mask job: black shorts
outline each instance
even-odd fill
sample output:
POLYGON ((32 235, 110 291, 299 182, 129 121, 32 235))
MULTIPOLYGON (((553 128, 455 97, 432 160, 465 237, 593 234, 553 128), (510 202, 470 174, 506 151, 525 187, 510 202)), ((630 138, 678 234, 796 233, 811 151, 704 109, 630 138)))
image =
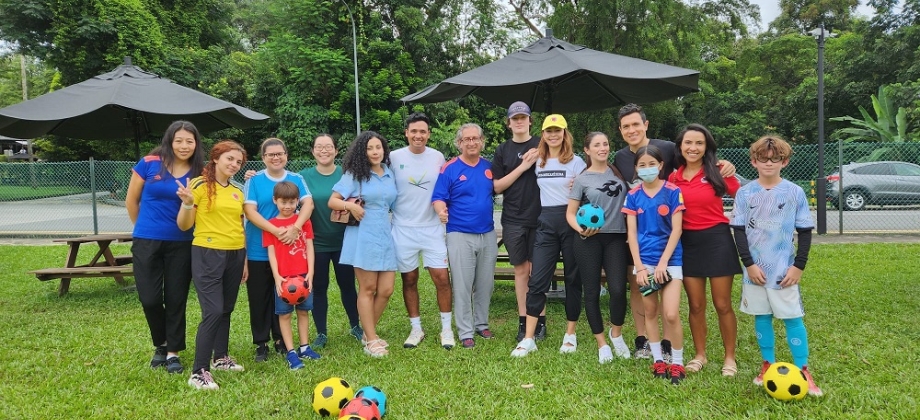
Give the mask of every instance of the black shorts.
POLYGON ((536 227, 529 227, 513 224, 502 224, 502 239, 509 256, 509 261, 511 265, 515 266, 531 260, 532 262, 536 231, 536 227))
POLYGON ((728 224, 723 223, 710 228, 696 231, 684 230, 681 237, 681 243, 683 250, 683 273, 685 277, 711 277, 732 276, 742 273, 736 246, 728 224))

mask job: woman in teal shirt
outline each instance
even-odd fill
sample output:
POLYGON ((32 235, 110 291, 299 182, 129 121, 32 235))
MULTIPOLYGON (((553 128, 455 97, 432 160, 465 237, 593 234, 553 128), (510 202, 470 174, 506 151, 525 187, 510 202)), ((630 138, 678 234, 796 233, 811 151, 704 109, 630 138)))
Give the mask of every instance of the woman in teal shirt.
POLYGON ((313 292, 314 306, 312 313, 317 334, 313 342, 313 348, 323 348, 327 341, 328 288, 330 283, 329 266, 331 261, 335 274, 335 278, 340 290, 341 301, 348 317, 351 328, 350 333, 358 340, 362 339, 363 331, 359 324, 357 308, 357 295, 355 287, 355 274, 353 266, 339 262, 345 228, 344 224, 335 223, 330 220, 331 210, 328 206, 328 201, 332 193, 332 188, 342 176, 342 167, 335 165, 337 150, 334 139, 329 134, 320 134, 314 140, 312 152, 316 162, 316 166, 300 172, 314 198, 315 207, 311 217, 315 238, 314 242, 315 250, 314 288, 313 292))

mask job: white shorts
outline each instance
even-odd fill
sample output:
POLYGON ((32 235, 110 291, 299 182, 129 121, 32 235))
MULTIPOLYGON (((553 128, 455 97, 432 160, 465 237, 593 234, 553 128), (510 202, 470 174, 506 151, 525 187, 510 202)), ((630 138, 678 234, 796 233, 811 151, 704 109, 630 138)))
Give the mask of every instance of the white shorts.
MULTIPOLYGON (((671 276, 673 280, 677 280, 682 281, 683 279, 683 275, 682 266, 667 266, 666 270, 671 276)), ((649 273, 654 273, 656 266, 652 265, 645 265, 645 267, 649 273)), ((634 275, 636 275, 636 269, 634 266, 632 273, 634 275)))
POLYGON ((412 272, 419 267, 419 256, 421 255, 425 268, 448 268, 448 259, 445 229, 444 225, 417 227, 410 227, 393 225, 392 231, 397 257, 397 267, 400 273, 412 272))
POLYGON ((772 315, 776 318, 781 319, 790 319, 799 318, 804 316, 804 308, 798 284, 780 289, 772 289, 757 285, 742 283, 742 291, 741 300, 739 309, 744 313, 752 315, 772 315))

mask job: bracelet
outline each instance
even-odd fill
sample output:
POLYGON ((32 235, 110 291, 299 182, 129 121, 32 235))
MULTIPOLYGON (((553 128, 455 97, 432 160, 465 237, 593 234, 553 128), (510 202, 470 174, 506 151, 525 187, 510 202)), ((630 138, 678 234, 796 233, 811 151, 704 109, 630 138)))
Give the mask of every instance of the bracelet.
POLYGON ((187 205, 183 203, 181 206, 183 208, 181 209, 190 210, 194 209, 194 204, 188 205, 187 205))
POLYGON ((348 211, 347 206, 348 202, 347 201, 343 201, 343 211, 348 211))

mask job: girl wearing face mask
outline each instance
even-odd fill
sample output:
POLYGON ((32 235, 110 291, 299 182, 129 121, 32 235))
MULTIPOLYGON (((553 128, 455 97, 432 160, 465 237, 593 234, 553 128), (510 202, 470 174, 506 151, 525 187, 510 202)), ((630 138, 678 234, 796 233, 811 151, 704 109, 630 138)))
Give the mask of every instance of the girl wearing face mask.
POLYGON ((638 149, 634 162, 637 174, 642 180, 642 184, 630 191, 625 202, 622 212, 626 214, 628 243, 635 266, 635 272, 643 297, 647 333, 654 363, 653 372, 656 378, 670 379, 671 383, 677 385, 686 376, 683 364, 683 332, 678 312, 682 285, 682 250, 680 242, 684 204, 679 188, 672 183, 661 180, 659 174, 663 166, 663 159, 660 150, 652 145, 638 149), (665 333, 672 342, 672 361, 670 365, 664 362, 658 325, 659 305, 665 333))

